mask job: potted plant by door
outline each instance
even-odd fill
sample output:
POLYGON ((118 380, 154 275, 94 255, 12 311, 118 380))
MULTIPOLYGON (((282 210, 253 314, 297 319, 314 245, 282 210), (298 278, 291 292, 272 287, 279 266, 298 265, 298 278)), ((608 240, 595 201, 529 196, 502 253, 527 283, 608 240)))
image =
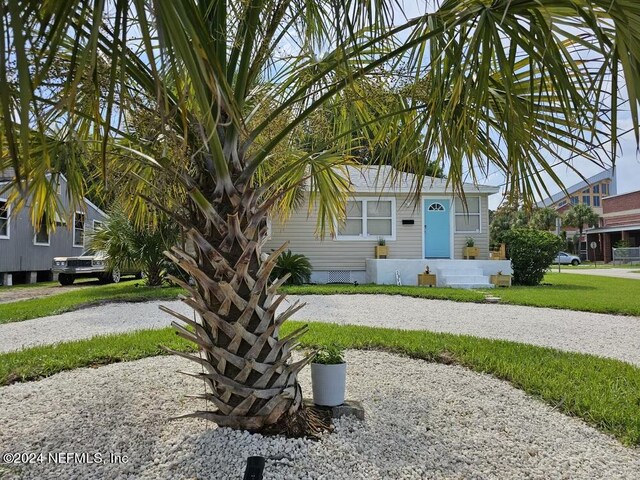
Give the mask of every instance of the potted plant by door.
POLYGON ((388 258, 389 248, 386 244, 386 240, 384 238, 380 237, 378 239, 378 244, 375 248, 375 258, 378 259, 384 259, 388 258))
POLYGON ((345 402, 346 382, 346 364, 343 357, 343 349, 337 345, 333 345, 320 349, 317 353, 311 365, 311 374, 312 382, 313 400, 316 405, 332 407, 341 405, 345 402))
POLYGON ((479 255, 479 248, 474 246, 475 245, 475 241, 472 237, 468 237, 466 240, 466 245, 463 251, 463 254, 466 259, 472 258, 476 259, 479 255))

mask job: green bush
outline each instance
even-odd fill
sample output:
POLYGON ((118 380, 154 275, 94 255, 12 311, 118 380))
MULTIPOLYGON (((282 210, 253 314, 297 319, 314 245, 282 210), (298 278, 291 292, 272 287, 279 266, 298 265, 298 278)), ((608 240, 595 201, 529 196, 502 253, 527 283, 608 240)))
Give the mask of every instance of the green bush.
POLYGON ((549 232, 530 229, 513 229, 506 236, 507 245, 514 272, 513 277, 514 284, 523 285, 538 285, 542 280, 547 269, 559 252, 563 244, 562 239, 549 232))
POLYGON ((294 254, 289 250, 283 253, 277 260, 277 264, 273 271, 271 276, 274 281, 277 278, 282 278, 285 274, 290 273, 291 275, 285 284, 290 285, 299 285, 309 282, 312 270, 311 264, 308 258, 302 254, 294 254))
POLYGON ((330 365, 335 365, 344 363, 344 348, 339 345, 335 343, 331 344, 319 349, 316 353, 316 355, 313 360, 313 363, 319 364, 330 365))

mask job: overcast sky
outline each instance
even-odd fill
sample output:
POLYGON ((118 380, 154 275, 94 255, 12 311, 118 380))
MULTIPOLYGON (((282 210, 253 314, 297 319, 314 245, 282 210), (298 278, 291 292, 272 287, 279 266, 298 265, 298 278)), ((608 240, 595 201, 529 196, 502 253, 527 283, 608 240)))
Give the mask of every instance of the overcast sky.
MULTIPOLYGON (((640 189, 640 158, 637 154, 634 134, 631 132, 620 139, 620 148, 616 162, 617 192, 622 193, 640 189)), ((436 1, 403 0, 404 13, 409 19, 425 12, 425 10, 433 11, 436 1)), ((583 158, 576 158, 571 161, 583 176, 587 178, 600 172, 602 168, 583 158)), ((581 180, 579 175, 566 166, 560 166, 554 169, 567 188, 581 180)), ((491 185, 502 186, 505 180, 504 176, 499 173, 494 173, 481 181, 491 185)), ((621 132, 629 129, 631 125, 628 113, 621 111, 619 122, 621 132)), ((502 198, 502 193, 491 195, 489 203, 490 208, 495 209, 499 204, 502 198)), ((549 188, 552 193, 559 192, 560 188, 556 187, 549 181, 549 188)), ((403 14, 398 7, 396 10, 400 20, 403 14)), ((549 179, 545 174, 544 178, 549 179)))

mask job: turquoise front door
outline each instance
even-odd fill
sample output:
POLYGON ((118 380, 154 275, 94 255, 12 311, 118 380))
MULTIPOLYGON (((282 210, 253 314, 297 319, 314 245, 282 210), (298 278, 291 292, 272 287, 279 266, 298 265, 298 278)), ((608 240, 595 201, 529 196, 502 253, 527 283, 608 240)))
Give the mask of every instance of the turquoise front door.
POLYGON ((450 258, 450 200, 439 199, 435 200, 427 198, 424 202, 424 258, 450 258))

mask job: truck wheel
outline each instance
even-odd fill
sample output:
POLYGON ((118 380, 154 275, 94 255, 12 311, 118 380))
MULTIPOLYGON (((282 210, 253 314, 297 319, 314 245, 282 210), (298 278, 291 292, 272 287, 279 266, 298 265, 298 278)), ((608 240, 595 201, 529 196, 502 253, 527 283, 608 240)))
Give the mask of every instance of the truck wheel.
POLYGON ((112 281, 115 283, 119 283, 121 279, 121 274, 120 270, 116 267, 112 270, 111 277, 112 281))
POLYGON ((59 283, 64 286, 72 285, 74 283, 75 279, 73 275, 61 273, 58 277, 59 283))

